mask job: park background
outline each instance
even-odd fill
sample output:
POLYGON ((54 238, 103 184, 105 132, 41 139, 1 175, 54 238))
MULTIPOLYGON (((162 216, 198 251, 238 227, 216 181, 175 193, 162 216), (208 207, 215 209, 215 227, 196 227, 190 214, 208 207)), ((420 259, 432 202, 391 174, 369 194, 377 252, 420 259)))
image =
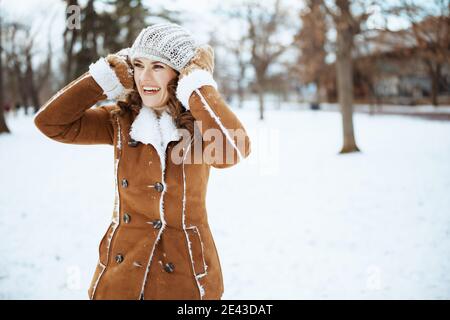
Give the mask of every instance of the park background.
POLYGON ((48 0, 0 0, 0 247, 0 299, 87 299, 87 289, 98 258, 98 243, 110 222, 114 197, 113 155, 111 146, 80 146, 57 143, 42 135, 34 125, 33 116, 48 99, 66 84, 87 70, 89 65, 100 57, 129 46, 142 28, 153 23, 172 21, 188 28, 200 43, 209 43, 215 50, 215 78, 222 94, 249 132, 252 142, 252 152, 248 159, 231 169, 211 171, 207 200, 209 220, 223 268, 225 287, 224 299, 450 299, 450 71, 449 0, 303 0, 228 1, 48 0))

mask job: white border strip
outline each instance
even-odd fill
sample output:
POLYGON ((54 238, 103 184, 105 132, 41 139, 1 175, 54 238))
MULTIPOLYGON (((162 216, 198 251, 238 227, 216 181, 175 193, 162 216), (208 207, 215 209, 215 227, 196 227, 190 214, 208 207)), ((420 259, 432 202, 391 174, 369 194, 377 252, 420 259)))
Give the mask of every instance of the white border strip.
POLYGON ((194 90, 199 96, 202 102, 204 107, 209 113, 219 126, 230 143, 236 150, 240 161, 244 158, 243 157, 240 151, 237 147, 230 135, 228 131, 224 126, 217 115, 214 112, 206 100, 201 93, 199 89, 194 90))
POLYGON ((200 232, 200 231, 196 225, 192 225, 188 227, 185 229, 193 230, 193 232, 195 235, 196 233, 201 245, 200 251, 201 249, 202 260, 203 268, 204 272, 202 273, 196 274, 196 278, 200 278, 206 275, 208 272, 207 273, 208 266, 206 263, 205 257, 204 254, 204 247, 200 232))
POLYGON ((191 244, 188 233, 187 233, 185 221, 186 219, 186 209, 185 211, 186 203, 186 183, 185 164, 185 160, 191 146, 193 138, 191 138, 189 145, 183 156, 182 170, 183 174, 183 197, 182 216, 183 230, 185 234, 188 245, 191 262, 192 270, 200 294, 200 299, 203 300, 203 296, 205 295, 205 290, 199 281, 199 277, 196 276, 195 271, 192 249, 191 244))

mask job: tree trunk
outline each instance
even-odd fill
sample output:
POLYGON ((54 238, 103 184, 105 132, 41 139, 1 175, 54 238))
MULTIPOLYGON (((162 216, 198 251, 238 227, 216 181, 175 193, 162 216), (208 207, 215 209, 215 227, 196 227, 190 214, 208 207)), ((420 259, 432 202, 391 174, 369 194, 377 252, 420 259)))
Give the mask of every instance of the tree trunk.
POLYGON ((238 87, 238 108, 241 109, 243 108, 244 92, 241 82, 240 84, 239 82, 238 87))
POLYGON ((68 49, 66 52, 66 62, 64 79, 65 83, 69 83, 72 80, 73 76, 73 64, 74 60, 73 49, 75 44, 76 38, 76 29, 67 32, 70 33, 70 39, 68 45, 68 49))
POLYGON ((240 109, 243 108, 244 99, 245 95, 244 88, 243 80, 245 77, 246 66, 244 62, 241 61, 242 58, 240 56, 240 51, 238 51, 237 54, 237 58, 239 62, 239 71, 240 69, 238 83, 238 106, 240 109))
POLYGON ((32 58, 30 50, 30 51, 26 52, 26 87, 28 91, 34 109, 39 108, 40 104, 38 93, 35 84, 35 75, 32 64, 32 58))
POLYGON ((27 114, 27 108, 29 104, 29 96, 25 87, 26 85, 24 78, 20 73, 20 69, 19 72, 16 72, 16 76, 15 76, 18 89, 19 87, 19 92, 21 101, 21 105, 23 106, 25 110, 25 114, 27 114))
POLYGON ((321 96, 320 91, 321 90, 320 81, 321 80, 317 79, 315 81, 316 88, 315 97, 315 102, 318 108, 320 109, 321 96))
POLYGON ((341 153, 359 152, 354 136, 353 117, 353 73, 352 60, 353 34, 351 28, 340 27, 342 28, 337 28, 337 58, 336 62, 337 70, 338 99, 340 106, 342 116, 343 138, 343 146, 340 152, 341 153))
MULTIPOLYGON (((65 84, 69 83, 74 77, 74 54, 73 50, 77 40, 78 34, 78 29, 74 28, 70 28, 67 25, 63 35, 64 41, 64 51, 66 55, 66 62, 64 74, 64 80, 65 84)), ((67 3, 67 7, 74 5, 78 5, 78 0, 68 0, 67 3)), ((70 16, 66 13, 66 19, 70 16)))
POLYGON ((431 102, 433 106, 438 106, 439 104, 438 100, 439 90, 439 82, 440 78, 441 68, 440 64, 436 63, 435 67, 433 69, 433 63, 430 63, 429 67, 430 71, 431 84, 431 102))
POLYGON ((0 18, 0 133, 6 132, 9 133, 10 131, 6 123, 4 115, 4 101, 5 103, 4 94, 3 73, 3 61, 2 59, 3 55, 2 40, 1 42, 2 36, 2 24, 1 15, 0 18))
POLYGON ((259 118, 260 120, 264 120, 264 88, 262 84, 257 80, 258 82, 257 87, 259 102, 259 112, 260 116, 259 118))

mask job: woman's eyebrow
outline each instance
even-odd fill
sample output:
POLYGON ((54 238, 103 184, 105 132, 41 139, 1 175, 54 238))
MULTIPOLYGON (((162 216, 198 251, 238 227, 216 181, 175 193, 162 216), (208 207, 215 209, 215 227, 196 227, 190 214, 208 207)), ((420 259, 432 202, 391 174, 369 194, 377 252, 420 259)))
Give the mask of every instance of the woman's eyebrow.
MULTIPOLYGON (((161 62, 159 61, 152 61, 154 62, 149 63, 153 65, 154 64, 161 64, 161 62)), ((136 59, 132 62, 137 63, 141 63, 143 62, 139 59, 136 59)))

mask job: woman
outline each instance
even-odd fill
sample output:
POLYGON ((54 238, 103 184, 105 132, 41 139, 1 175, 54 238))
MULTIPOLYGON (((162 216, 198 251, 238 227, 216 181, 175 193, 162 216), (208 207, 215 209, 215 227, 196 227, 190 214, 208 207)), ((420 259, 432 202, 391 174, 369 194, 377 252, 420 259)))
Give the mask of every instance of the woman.
POLYGON ((250 141, 243 126, 222 98, 213 79, 214 55, 212 49, 207 45, 197 47, 190 33, 177 24, 156 24, 142 30, 130 48, 100 59, 89 66, 89 71, 63 88, 44 105, 35 116, 35 123, 42 133, 59 142, 75 144, 109 144, 114 146, 114 156, 116 189, 112 221, 99 245, 99 259, 88 292, 90 299, 221 299, 224 290, 222 272, 215 244, 208 223, 205 199, 210 167, 223 168, 232 166, 250 153, 250 141), (106 98, 116 100, 115 104, 91 108, 95 104, 106 98))

